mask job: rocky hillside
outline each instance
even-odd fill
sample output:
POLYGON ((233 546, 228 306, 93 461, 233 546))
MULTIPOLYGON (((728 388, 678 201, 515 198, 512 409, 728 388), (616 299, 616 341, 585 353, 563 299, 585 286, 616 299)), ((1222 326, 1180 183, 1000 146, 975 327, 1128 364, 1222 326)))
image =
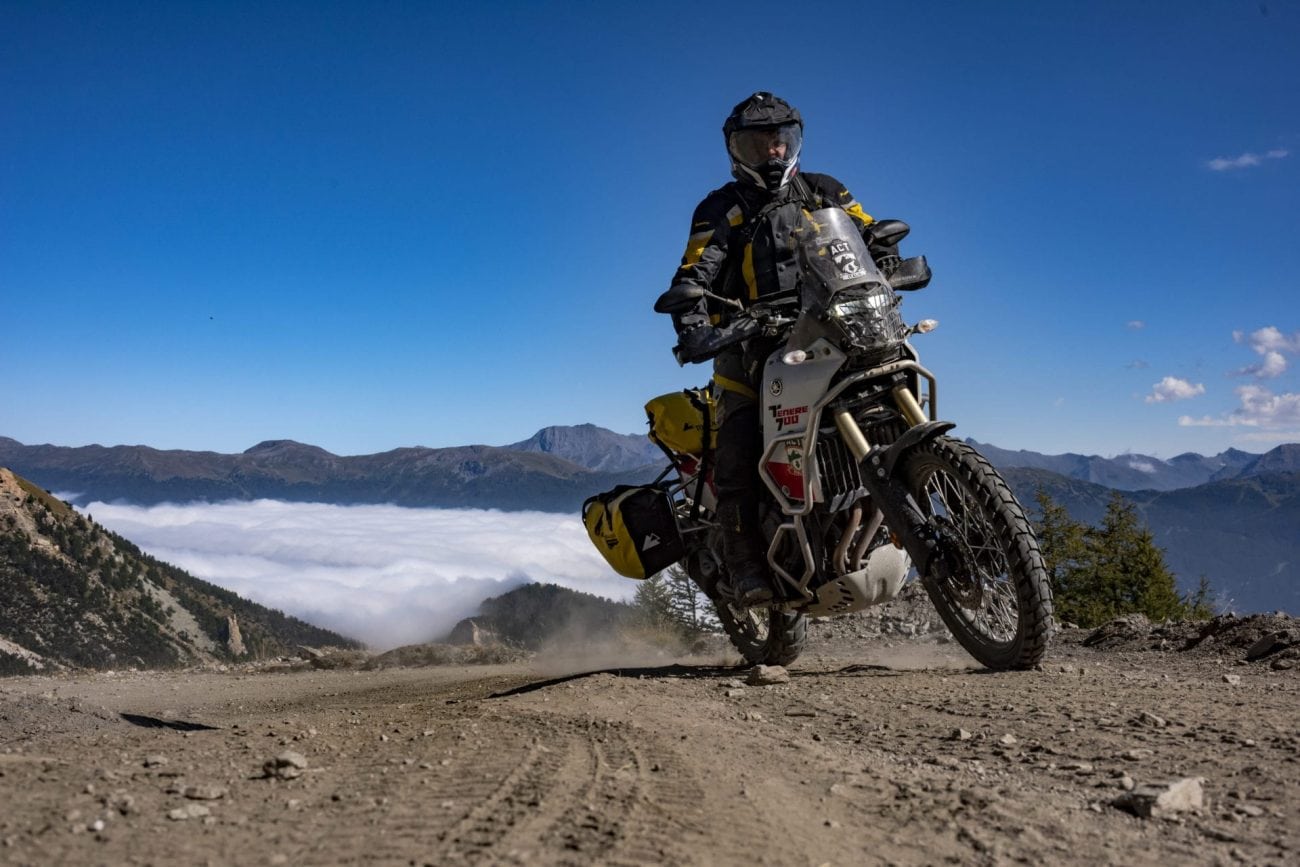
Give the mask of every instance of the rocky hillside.
POLYGON ((142 553, 136 546, 90 521, 42 489, 0 467, 0 674, 87 668, 165 667, 281 654, 298 645, 356 645, 342 637, 245 600, 142 553))
POLYGON ((636 627, 637 609, 633 606, 551 584, 528 584, 481 603, 478 614, 457 624, 447 639, 451 644, 481 644, 496 641, 533 650, 552 645, 562 645, 571 648, 614 639, 636 627))

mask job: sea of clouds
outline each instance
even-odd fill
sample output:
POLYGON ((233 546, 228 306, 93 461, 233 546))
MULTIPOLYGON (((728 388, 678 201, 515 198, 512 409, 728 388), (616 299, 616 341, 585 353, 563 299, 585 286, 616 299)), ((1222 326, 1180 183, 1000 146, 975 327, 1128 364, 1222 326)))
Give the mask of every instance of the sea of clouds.
POLYGON ((140 507, 95 502, 81 508, 99 523, 133 542, 146 552, 243 597, 362 641, 376 650, 439 639, 461 618, 474 614, 481 600, 529 582, 546 582, 618 600, 631 597, 636 584, 613 573, 589 541, 579 518, 562 514, 405 508, 383 505, 347 506, 261 501, 140 507))

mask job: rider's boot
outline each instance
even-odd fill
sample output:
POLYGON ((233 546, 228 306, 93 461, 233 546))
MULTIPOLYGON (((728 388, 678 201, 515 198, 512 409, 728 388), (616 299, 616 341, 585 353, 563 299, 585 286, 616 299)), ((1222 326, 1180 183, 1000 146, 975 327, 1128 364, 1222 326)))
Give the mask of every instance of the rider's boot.
POLYGON ((766 560, 762 549, 757 505, 742 501, 723 501, 718 504, 717 516, 722 533, 723 557, 729 578, 730 596, 743 607, 757 606, 770 601, 773 597, 766 560))

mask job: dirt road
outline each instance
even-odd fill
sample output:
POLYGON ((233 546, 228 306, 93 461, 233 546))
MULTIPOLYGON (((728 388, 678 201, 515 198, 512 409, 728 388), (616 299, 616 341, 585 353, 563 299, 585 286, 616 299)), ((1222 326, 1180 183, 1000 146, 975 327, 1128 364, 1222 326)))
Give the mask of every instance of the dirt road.
POLYGON ((540 661, 521 666, 354 671, 136 673, 0 680, 0 862, 8 864, 693 864, 848 865, 886 863, 1296 864, 1300 858, 1300 679, 1295 671, 1239 663, 1226 656, 1092 650, 1070 641, 1058 643, 1042 671, 1000 674, 976 670, 953 645, 837 642, 822 633, 783 685, 746 686, 747 673, 704 659, 661 660, 583 675, 600 660, 540 661), (1143 819, 1111 804, 1129 787, 1201 777, 1204 806, 1143 819))

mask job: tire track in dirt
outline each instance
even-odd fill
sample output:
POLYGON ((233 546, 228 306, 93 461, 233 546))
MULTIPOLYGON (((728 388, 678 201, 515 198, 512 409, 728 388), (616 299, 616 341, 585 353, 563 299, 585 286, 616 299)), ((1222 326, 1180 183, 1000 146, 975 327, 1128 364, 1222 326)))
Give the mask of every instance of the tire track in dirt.
POLYGON ((488 735, 505 740, 533 737, 527 756, 448 831, 437 861, 441 863, 564 864, 693 864, 689 841, 705 834, 700 822, 690 820, 704 794, 692 780, 662 773, 669 763, 658 748, 650 752, 622 727, 590 721, 558 720, 525 713, 511 716, 508 724, 494 723, 488 735))
POLYGON ((785 865, 806 863, 810 857, 802 842, 819 836, 825 817, 803 802, 809 792, 793 790, 769 759, 781 749, 779 741, 765 742, 755 754, 734 744, 740 731, 718 718, 713 678, 682 677, 679 672, 631 677, 601 670, 579 679, 543 683, 511 698, 512 714, 536 713, 571 727, 588 740, 591 754, 585 811, 577 804, 563 826, 567 836, 547 838, 547 849, 572 848, 575 864, 762 864, 785 865), (707 698, 703 705, 683 700, 705 682, 707 698), (665 718, 663 701, 680 705, 665 718))
POLYGON ((462 715, 440 722, 435 732, 396 745, 390 757, 377 759, 371 753, 338 757, 322 767, 310 810, 363 813, 370 832, 363 843, 344 824, 316 829, 313 840, 297 839, 295 864, 411 863, 413 850, 422 853, 416 864, 698 864, 691 842, 703 840, 706 830, 698 812, 704 790, 685 770, 688 765, 654 739, 621 723, 556 718, 524 712, 506 716, 462 715))
POLYGON ((439 863, 467 861, 472 862, 489 853, 503 849, 513 827, 526 817, 530 809, 540 806, 544 791, 558 779, 563 754, 535 742, 512 764, 497 785, 480 797, 472 799, 473 805, 449 830, 438 835, 444 844, 436 859, 439 863))
MULTIPOLYGON (((752 783, 748 795, 742 791, 749 769, 743 764, 721 767, 716 762, 723 755, 735 753, 725 741, 736 734, 715 728, 697 708, 685 709, 680 725, 649 727, 639 721, 640 711, 625 704, 627 680, 600 672, 584 685, 557 683, 555 701, 534 691, 511 710, 515 716, 532 712, 570 728, 585 740, 588 753, 587 783, 581 800, 546 842, 548 850, 567 848, 575 853, 574 864, 792 864, 807 861, 807 853, 795 842, 772 832, 789 821, 789 800, 763 798, 752 783), (562 697, 575 692, 584 696, 577 707, 562 697), (700 761, 701 736, 712 761, 700 761), (762 849, 755 849, 754 840, 765 840, 762 849)), ((674 688, 661 681, 671 695, 674 688)))
POLYGON ((704 792, 692 781, 668 772, 671 757, 641 732, 631 732, 618 723, 572 723, 581 733, 586 762, 585 781, 579 796, 551 833, 553 844, 591 859, 612 865, 692 863, 690 841, 705 834, 696 814, 704 792))

